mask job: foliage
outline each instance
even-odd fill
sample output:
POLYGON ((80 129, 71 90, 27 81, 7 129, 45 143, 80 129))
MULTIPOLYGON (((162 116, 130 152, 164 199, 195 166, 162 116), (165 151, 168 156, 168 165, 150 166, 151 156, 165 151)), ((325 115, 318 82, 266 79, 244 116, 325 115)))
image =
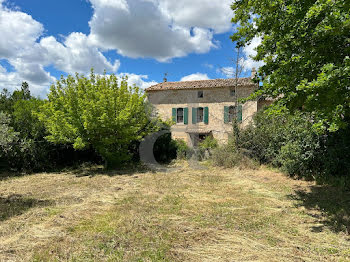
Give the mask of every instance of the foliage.
POLYGON ((10 124, 10 119, 8 115, 2 112, 0 112, 0 157, 3 158, 12 151, 15 144, 18 140, 18 135, 9 124, 10 124))
POLYGON ((175 142, 177 150, 176 151, 178 160, 179 159, 187 159, 191 157, 193 153, 193 150, 191 150, 184 140, 180 139, 176 139, 175 142))
POLYGON ((329 132, 319 133, 314 127, 311 115, 303 113, 297 111, 292 114, 285 108, 276 108, 259 112, 254 119, 254 123, 245 129, 240 131, 240 135, 238 143, 238 147, 244 150, 248 156, 257 160, 264 164, 269 164, 280 168, 288 174, 294 176, 303 177, 309 179, 315 179, 321 182, 326 182, 332 180, 336 177, 347 177, 350 171, 350 164, 348 160, 350 156, 350 129, 345 129, 340 132, 329 132))
POLYGON ((230 168, 237 167, 242 168, 255 169, 257 168, 257 164, 253 159, 248 157, 244 152, 244 151, 239 148, 235 145, 235 141, 231 138, 227 144, 216 147, 213 151, 211 158, 211 160, 214 166, 222 166, 226 168, 230 168))
POLYGON ((268 1, 254 0, 238 0, 231 5, 236 16, 231 20, 239 25, 237 32, 232 36, 232 40, 237 42, 239 47, 250 43, 256 37, 262 37, 262 43, 258 46, 255 60, 265 62, 259 71, 259 79, 263 81, 263 86, 257 91, 253 97, 257 97, 261 95, 278 98, 280 104, 285 105, 293 112, 299 109, 312 114, 314 119, 314 125, 320 133, 324 128, 332 132, 348 126, 350 114, 350 77, 350 11, 350 2, 346 0, 314 0, 302 1, 294 0, 288 1, 272 0, 268 1))
POLYGON ((214 149, 218 147, 218 143, 216 139, 212 136, 207 136, 203 141, 199 143, 199 148, 206 150, 214 149))
POLYGON ((60 144, 71 144, 76 149, 82 149, 92 146, 103 158, 107 167, 115 166, 131 159, 132 155, 129 148, 135 141, 139 141, 147 134, 157 129, 156 124, 156 120, 150 120, 151 108, 145 103, 145 97, 136 86, 129 86, 127 82, 127 78, 123 78, 120 82, 115 75, 110 75, 96 76, 92 71, 89 78, 76 74, 76 77, 68 76, 66 79, 62 77, 56 84, 51 86, 50 92, 48 96, 49 101, 42 106, 39 116, 40 120, 44 122, 49 134, 47 137, 48 141, 60 144))
POLYGON ((160 163, 167 163, 171 162, 171 160, 175 159, 177 155, 177 149, 178 151, 177 145, 178 145, 176 141, 172 139, 171 134, 170 132, 163 135, 158 138, 154 145, 153 151, 156 161, 160 163))

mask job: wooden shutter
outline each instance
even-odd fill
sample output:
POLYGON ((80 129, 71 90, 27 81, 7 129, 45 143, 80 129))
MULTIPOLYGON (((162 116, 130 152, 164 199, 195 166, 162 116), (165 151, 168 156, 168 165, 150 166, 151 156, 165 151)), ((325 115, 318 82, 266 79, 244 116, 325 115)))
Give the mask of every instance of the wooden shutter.
POLYGON ((188 125, 188 108, 184 108, 184 124, 187 125, 188 125))
POLYGON ((242 110, 242 105, 239 105, 237 111, 237 120, 240 124, 241 123, 243 118, 242 115, 243 108, 242 110))
POLYGON ((197 108, 192 108, 192 124, 196 124, 197 122, 197 108))
POLYGON ((177 122, 176 116, 177 118, 177 108, 172 108, 172 118, 173 122, 177 123, 175 122, 177 122))
POLYGON ((206 107, 204 109, 204 123, 207 124, 209 123, 209 109, 210 108, 206 107))
POLYGON ((229 108, 230 107, 226 106, 224 108, 224 123, 227 123, 225 124, 229 123, 229 108))

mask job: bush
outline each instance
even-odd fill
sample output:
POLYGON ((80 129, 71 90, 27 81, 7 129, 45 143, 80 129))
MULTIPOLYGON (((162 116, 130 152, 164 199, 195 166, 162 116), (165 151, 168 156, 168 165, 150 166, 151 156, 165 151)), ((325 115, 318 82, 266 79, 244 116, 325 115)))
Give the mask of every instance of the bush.
POLYGON ((187 145, 185 141, 181 139, 177 139, 176 141, 175 139, 177 157, 179 159, 189 159, 193 154, 193 150, 187 145))
POLYGON ((199 143, 199 148, 206 150, 209 150, 214 149, 218 147, 218 143, 216 139, 215 138, 211 136, 207 136, 203 141, 199 143))
POLYGON ((220 146, 214 149, 211 158, 211 160, 214 166, 222 166, 226 168, 240 167, 241 168, 256 169, 258 166, 256 162, 244 154, 241 150, 236 147, 234 142, 231 139, 228 144, 220 146))
POLYGON ((292 114, 284 109, 278 112, 273 114, 268 111, 264 111, 257 113, 252 124, 245 129, 240 131, 237 143, 237 147, 244 150, 249 157, 256 159, 263 164, 270 164, 281 169, 286 173, 292 176, 302 177, 308 179, 315 179, 320 182, 325 183, 328 181, 340 181, 339 184, 345 184, 342 177, 349 176, 350 170, 350 165, 349 161, 350 153, 350 133, 349 129, 343 130, 333 133, 328 132, 320 133, 316 132, 313 127, 313 119, 311 115, 299 112, 292 114))

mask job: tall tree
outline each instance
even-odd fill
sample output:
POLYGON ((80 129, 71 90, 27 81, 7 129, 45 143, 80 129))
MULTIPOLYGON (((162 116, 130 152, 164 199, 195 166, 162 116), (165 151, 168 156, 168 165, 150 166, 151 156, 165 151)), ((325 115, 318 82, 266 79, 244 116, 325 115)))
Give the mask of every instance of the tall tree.
POLYGON ((129 86, 125 77, 119 81, 115 75, 95 76, 92 71, 90 78, 81 76, 77 74, 75 78, 71 76, 66 78, 61 78, 56 84, 51 86, 50 92, 48 96, 49 101, 41 107, 40 119, 44 122, 49 133, 48 140, 55 143, 72 144, 75 149, 82 149, 92 146, 104 159, 108 167, 113 166, 129 159, 130 155, 128 150, 132 143, 140 140, 151 131, 155 130, 155 126, 150 117, 151 112, 148 108, 146 103, 144 94, 135 86, 129 86))
POLYGON ((255 60, 266 62, 259 70, 259 76, 264 86, 257 91, 254 96, 264 95, 276 98, 281 104, 286 105, 290 110, 301 109, 311 112, 314 117, 316 127, 333 131, 346 127, 350 121, 350 0, 290 0, 286 1, 278 0, 237 0, 231 5, 235 15, 231 21, 239 25, 236 33, 232 36, 232 40, 237 42, 240 47, 250 43, 255 37, 259 37, 263 40, 257 49, 255 60))

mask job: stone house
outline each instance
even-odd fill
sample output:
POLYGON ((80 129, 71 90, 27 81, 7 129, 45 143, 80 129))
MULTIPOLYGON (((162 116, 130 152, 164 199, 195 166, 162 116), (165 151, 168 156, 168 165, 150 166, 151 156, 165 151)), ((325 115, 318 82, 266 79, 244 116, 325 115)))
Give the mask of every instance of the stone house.
POLYGON ((165 78, 163 82, 146 89, 148 100, 154 107, 160 117, 164 120, 168 120, 172 119, 175 124, 171 127, 172 137, 175 139, 182 139, 190 146, 195 146, 208 135, 212 136, 221 143, 225 143, 232 132, 232 121, 235 117, 242 128, 246 126, 251 122, 253 116, 263 105, 264 101, 249 101, 244 104, 236 104, 237 98, 242 98, 247 97, 258 88, 258 84, 254 83, 251 78, 239 78, 237 88, 235 88, 236 79, 223 79, 192 81, 172 82, 167 82, 165 78))

